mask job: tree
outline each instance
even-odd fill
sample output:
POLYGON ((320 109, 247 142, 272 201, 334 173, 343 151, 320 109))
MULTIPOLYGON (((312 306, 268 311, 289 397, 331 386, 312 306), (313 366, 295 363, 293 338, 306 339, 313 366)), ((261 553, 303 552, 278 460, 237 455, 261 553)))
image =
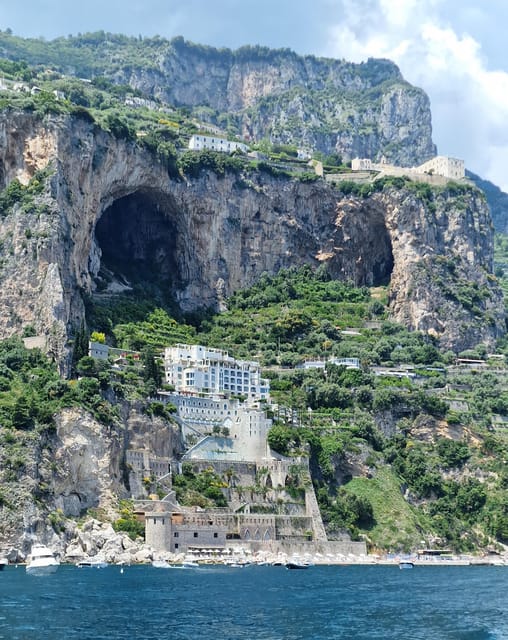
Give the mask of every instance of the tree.
POLYGON ((77 373, 82 376, 96 376, 97 372, 97 368, 95 359, 90 356, 86 355, 80 359, 75 368, 77 373))
POLYGON ((441 438, 438 442, 437 446, 437 450, 445 468, 459 468, 470 458, 471 453, 466 442, 460 442, 445 438, 441 438))
POLYGON ((84 322, 81 322, 79 329, 76 332, 74 340, 73 358, 72 359, 74 372, 76 369, 76 365, 83 357, 88 356, 88 340, 89 342, 88 334, 84 322))
POLYGON ((160 367, 155 357, 154 351, 152 347, 148 346, 143 349, 142 355, 143 373, 143 378, 147 384, 152 383, 156 388, 160 388, 162 381, 162 375, 160 367))
POLYGON ((23 394, 15 401, 11 417, 13 426, 19 429, 29 429, 33 424, 30 404, 25 396, 23 394))
POLYGON ((90 340, 94 342, 99 342, 97 343, 105 344, 106 340, 105 333, 103 332, 93 331, 90 337, 90 340))
POLYGON ((114 114, 108 114, 105 121, 106 127, 111 133, 114 137, 118 138, 122 138, 126 140, 130 140, 134 138, 135 134, 132 128, 125 120, 118 116, 114 114))
POLYGON ((456 494, 456 503, 459 510, 467 517, 471 520, 475 520, 479 511, 485 504, 487 496, 486 491, 482 484, 477 479, 469 479, 461 485, 459 487, 456 494))
POLYGON ((289 446, 292 439, 292 434, 290 429, 281 425, 274 424, 269 431, 267 438, 270 448, 284 455, 287 455, 289 451, 289 446))

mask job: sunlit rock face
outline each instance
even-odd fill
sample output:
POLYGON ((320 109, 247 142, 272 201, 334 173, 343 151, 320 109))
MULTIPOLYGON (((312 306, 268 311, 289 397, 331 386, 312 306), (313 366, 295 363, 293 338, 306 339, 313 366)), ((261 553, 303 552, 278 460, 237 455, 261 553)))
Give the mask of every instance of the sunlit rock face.
POLYGON ((47 187, 32 210, 17 206, 1 220, 0 327, 5 337, 32 323, 38 333, 46 333, 56 359, 61 359, 66 341, 84 317, 84 296, 117 294, 148 281, 163 295, 173 298, 184 312, 210 306, 218 308, 227 295, 256 281, 263 272, 274 273, 284 267, 325 264, 333 277, 368 286, 390 283, 390 307, 393 318, 411 328, 433 333, 445 347, 463 349, 481 340, 491 344, 505 329, 500 290, 492 274, 493 234, 489 212, 482 194, 472 189, 458 195, 443 191, 429 203, 411 189, 390 187, 365 198, 347 196, 323 181, 309 183, 257 173, 216 175, 205 170, 196 179, 172 178, 154 157, 133 143, 116 139, 89 123, 69 116, 43 120, 25 112, 0 115, 0 160, 2 189, 16 177, 28 181, 36 170, 48 168, 47 187))
POLYGON ((110 79, 126 84, 172 105, 201 108, 199 118, 222 127, 221 114, 227 114, 239 133, 247 139, 260 140, 267 137, 273 141, 321 151, 326 154, 337 153, 347 160, 357 157, 367 157, 379 161, 383 158, 402 166, 415 166, 435 155, 436 149, 433 143, 430 104, 428 97, 422 90, 406 82, 395 64, 387 59, 373 59, 357 64, 346 61, 298 55, 288 50, 271 50, 261 47, 244 47, 236 51, 198 46, 176 37, 172 42, 160 43, 154 65, 144 68, 131 65, 115 69, 110 79))

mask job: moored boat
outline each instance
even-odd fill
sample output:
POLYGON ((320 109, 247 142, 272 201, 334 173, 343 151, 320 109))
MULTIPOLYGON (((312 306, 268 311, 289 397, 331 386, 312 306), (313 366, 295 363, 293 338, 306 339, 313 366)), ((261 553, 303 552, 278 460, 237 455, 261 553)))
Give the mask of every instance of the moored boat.
POLYGON ((171 563, 164 560, 156 560, 152 561, 153 568, 166 569, 186 569, 197 568, 200 566, 198 563, 191 561, 187 561, 171 563))
POLYGON ((296 569, 308 569, 310 565, 306 562, 294 561, 288 561, 286 564, 286 568, 291 570, 296 569))
POLYGON ((47 546, 36 544, 32 546, 30 562, 27 564, 26 569, 27 574, 36 575, 44 575, 54 573, 57 569, 60 563, 55 557, 54 553, 47 546))
POLYGON ((414 563, 411 561, 400 561, 399 564, 399 568, 402 569, 413 569, 414 567, 414 563))
POLYGON ((109 565, 104 559, 96 558, 91 558, 78 562, 76 566, 79 568, 87 568, 85 567, 94 568, 105 568, 109 565))

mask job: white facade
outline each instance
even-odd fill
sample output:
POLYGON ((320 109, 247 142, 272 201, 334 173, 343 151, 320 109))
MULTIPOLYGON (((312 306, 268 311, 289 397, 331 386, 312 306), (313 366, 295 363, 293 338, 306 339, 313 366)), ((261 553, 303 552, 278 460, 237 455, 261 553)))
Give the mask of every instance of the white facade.
POLYGON ((197 150, 208 149, 226 153, 230 153, 236 150, 240 150, 246 154, 249 148, 243 143, 228 140, 220 137, 199 135, 195 134, 190 137, 188 148, 192 150, 197 150))
POLYGON ((309 150, 305 149, 297 149, 297 158, 300 160, 309 160, 312 158, 312 154, 309 150))
POLYGON ((463 160, 444 156, 437 156, 417 167, 404 168, 388 164, 384 160, 379 163, 373 163, 369 158, 354 158, 351 163, 352 171, 365 171, 374 170, 381 171, 387 175, 419 175, 427 173, 451 179, 462 180, 465 176, 465 168, 463 160))
POLYGON ((311 369, 325 369, 326 364, 326 360, 307 360, 302 363, 297 365, 296 368, 300 368, 308 370, 311 369))
POLYGON ((239 414, 240 402, 236 399, 223 398, 216 396, 208 396, 185 394, 174 392, 160 392, 159 397, 165 402, 170 402, 176 406, 178 416, 186 423, 199 430, 212 431, 213 427, 230 427, 230 421, 235 421, 239 414))
POLYGON ((261 378, 260 366, 258 362, 235 360, 224 351, 199 345, 178 344, 165 349, 164 359, 165 377, 166 383, 174 386, 175 390, 179 392, 223 394, 238 394, 253 400, 269 398, 269 381, 261 378))
POLYGON ((349 369, 360 369, 360 362, 358 358, 350 357, 344 357, 342 358, 329 358, 328 361, 331 365, 332 364, 339 366, 343 366, 349 369))
MULTIPOLYGON (((270 456, 267 440, 267 435, 272 425, 272 421, 259 409, 241 404, 232 412, 236 415, 224 419, 222 425, 228 429, 227 435, 211 435, 200 440, 186 452, 181 460, 189 460, 196 459, 201 460, 220 461, 253 462, 266 459, 270 456)), ((198 422, 193 422, 194 427, 198 426, 198 422)))
POLYGON ((373 169, 372 162, 370 159, 362 158, 354 158, 351 162, 351 169, 354 171, 364 171, 373 169))
POLYGON ((269 453, 267 446, 267 434, 272 425, 271 419, 267 418, 264 410, 254 405, 241 402, 237 399, 232 399, 216 396, 193 395, 174 392, 161 392, 158 397, 164 402, 170 402, 176 406, 178 418, 182 421, 185 436, 188 428, 195 435, 215 434, 219 438, 218 428, 220 429, 222 446, 218 446, 216 436, 202 439, 184 455, 184 459, 196 459, 254 461, 267 457, 269 453))
POLYGON ((417 167, 416 171, 423 173, 431 173, 453 179, 459 180, 465 178, 465 170, 464 161, 462 160, 445 156, 437 156, 417 167))
POLYGON ((326 360, 307 360, 302 364, 297 366, 297 368, 310 369, 324 369, 327 363, 333 364, 339 366, 343 366, 349 369, 360 369, 360 362, 358 358, 349 358, 351 357, 337 358, 333 357, 326 360))

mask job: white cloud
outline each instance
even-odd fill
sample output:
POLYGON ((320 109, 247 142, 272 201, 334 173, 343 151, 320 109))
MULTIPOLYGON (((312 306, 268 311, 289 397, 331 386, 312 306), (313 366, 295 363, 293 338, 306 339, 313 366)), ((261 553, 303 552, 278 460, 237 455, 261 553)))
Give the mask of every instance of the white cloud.
MULTIPOLYGON (((491 180, 508 192, 508 126, 508 75, 507 71, 490 69, 488 60, 479 41, 461 25, 454 23, 455 15, 450 9, 450 3, 443 0, 378 0, 369 6, 370 16, 360 30, 358 23, 358 13, 349 0, 344 0, 341 4, 344 11, 341 22, 330 27, 326 54, 360 61, 370 57, 385 57, 396 61, 407 80, 423 88, 430 96, 433 115, 434 137, 440 153, 465 158, 467 168, 491 180)), ((488 23, 495 34, 495 19, 477 7, 464 7, 470 18, 474 15, 484 32, 488 23)), ((467 27, 472 28, 474 24, 469 19, 467 27)))

